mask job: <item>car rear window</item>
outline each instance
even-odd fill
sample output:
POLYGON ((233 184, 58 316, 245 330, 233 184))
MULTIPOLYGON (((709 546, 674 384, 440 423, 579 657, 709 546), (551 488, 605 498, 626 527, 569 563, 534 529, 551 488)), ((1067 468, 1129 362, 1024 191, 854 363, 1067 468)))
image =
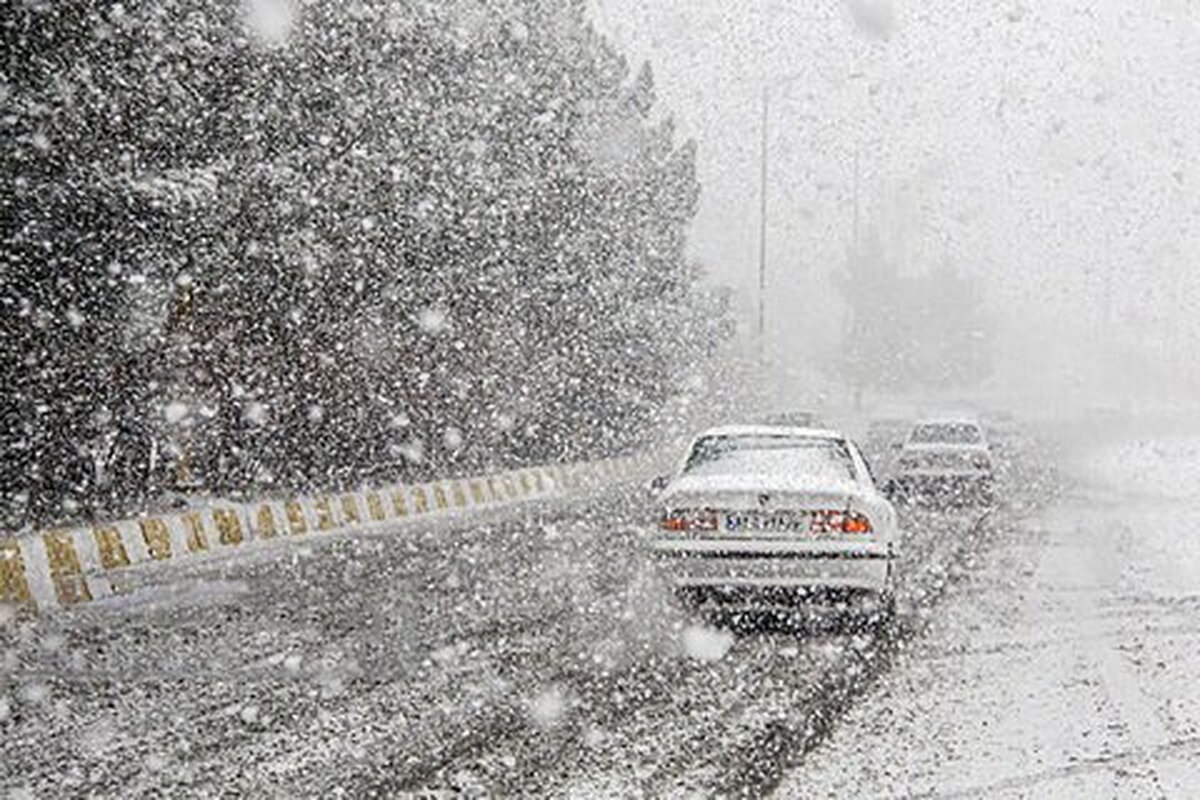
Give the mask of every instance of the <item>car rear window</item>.
POLYGON ((928 423, 917 425, 913 430, 910 441, 917 444, 982 444, 982 433, 977 425, 970 423, 928 423))
POLYGON ((683 471, 684 475, 715 475, 738 474, 804 476, 836 480, 855 479, 853 460, 844 442, 828 438, 757 435, 749 436, 720 435, 703 437, 695 443, 683 471))
POLYGON ((784 426, 804 428, 811 428, 817 426, 817 418, 815 413, 799 411, 801 412, 780 412, 768 415, 764 421, 766 425, 784 426))

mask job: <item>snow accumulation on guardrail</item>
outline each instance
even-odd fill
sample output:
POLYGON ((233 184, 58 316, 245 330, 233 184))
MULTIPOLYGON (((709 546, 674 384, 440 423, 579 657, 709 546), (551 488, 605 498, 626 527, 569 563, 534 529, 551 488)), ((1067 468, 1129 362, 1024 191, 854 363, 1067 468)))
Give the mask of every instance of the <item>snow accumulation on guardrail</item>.
POLYGON ((246 503, 219 502, 166 515, 148 515, 87 526, 57 529, 0 538, 0 602, 42 612, 83 604, 120 593, 121 588, 111 580, 118 572, 137 566, 194 559, 243 548, 251 543, 283 543, 329 532, 366 529, 552 496, 628 478, 640 473, 648 465, 646 456, 640 455, 571 464, 537 467, 409 485, 393 485, 354 491, 272 499, 246 503))

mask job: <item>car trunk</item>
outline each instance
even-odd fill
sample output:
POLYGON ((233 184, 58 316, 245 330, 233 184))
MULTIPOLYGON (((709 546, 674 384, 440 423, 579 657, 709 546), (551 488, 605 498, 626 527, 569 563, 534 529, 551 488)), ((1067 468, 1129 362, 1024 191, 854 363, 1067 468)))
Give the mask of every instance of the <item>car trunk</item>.
POLYGON ((708 530, 693 530, 689 534, 701 538, 737 538, 844 536, 842 532, 827 529, 825 522, 830 512, 866 513, 866 509, 857 501, 853 485, 849 483, 831 488, 825 482, 819 485, 795 479, 779 480, 770 476, 739 476, 734 480, 727 480, 718 485, 709 480, 691 481, 685 478, 677 482, 661 500, 669 510, 700 510, 716 512, 716 527, 708 530))

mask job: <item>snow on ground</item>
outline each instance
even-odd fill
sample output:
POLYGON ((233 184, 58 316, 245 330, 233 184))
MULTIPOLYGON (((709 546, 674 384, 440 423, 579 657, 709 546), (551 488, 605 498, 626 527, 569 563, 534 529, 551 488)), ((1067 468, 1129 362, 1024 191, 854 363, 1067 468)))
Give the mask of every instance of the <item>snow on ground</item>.
MULTIPOLYGON (((906 509, 899 573, 900 637, 772 624, 732 632, 704 624, 677 607, 639 555, 636 533, 650 511, 644 491, 628 486, 524 508, 512 516, 352 536, 318 536, 305 552, 265 551, 243 561, 200 561, 177 573, 145 573, 122 601, 92 613, 55 615, 0 627, 0 736, 6 744, 0 791, 101 796, 392 796, 423 790, 493 796, 649 797, 756 796, 767 790, 828 730, 830 723, 869 694, 924 620, 937 617, 941 599, 989 551, 994 523, 981 524, 977 508, 938 514, 906 509)), ((1012 504, 1024 508, 1045 492, 1034 469, 1013 471, 1012 504)))
POLYGON ((812 753, 777 790, 778 797, 1039 797, 1183 798, 1200 796, 1200 686, 1194 677, 1200 654, 1200 439, 1169 438, 1120 442, 1077 454, 1073 466, 1075 489, 1031 524, 1008 528, 1003 543, 913 650, 901 659, 869 700, 854 708, 825 745, 812 753))

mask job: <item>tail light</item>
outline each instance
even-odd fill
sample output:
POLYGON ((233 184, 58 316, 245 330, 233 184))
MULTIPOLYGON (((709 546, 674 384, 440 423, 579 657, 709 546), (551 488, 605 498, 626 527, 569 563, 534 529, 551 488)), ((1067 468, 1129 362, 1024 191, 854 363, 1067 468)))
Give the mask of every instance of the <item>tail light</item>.
POLYGON ((868 518, 864 515, 855 513, 845 515, 843 519, 842 530, 845 533, 867 534, 873 531, 871 524, 868 518))
POLYGON ((810 529, 812 533, 835 533, 868 534, 874 532, 869 519, 861 513, 837 510, 820 510, 812 512, 810 529))
POLYGON ((660 521, 660 527, 665 530, 678 532, 697 531, 711 531, 717 529, 718 522, 716 513, 710 510, 673 510, 666 513, 660 521))

